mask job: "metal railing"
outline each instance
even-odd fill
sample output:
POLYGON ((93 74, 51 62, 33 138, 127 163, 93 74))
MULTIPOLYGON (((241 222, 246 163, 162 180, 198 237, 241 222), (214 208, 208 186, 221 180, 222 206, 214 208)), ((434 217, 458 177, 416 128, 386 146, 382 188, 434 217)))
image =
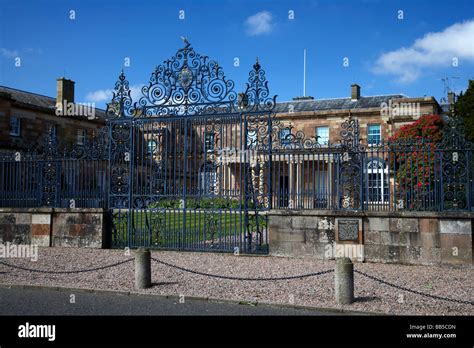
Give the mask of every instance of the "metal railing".
POLYGON ((473 207, 473 176, 472 149, 462 148, 440 149, 434 144, 421 141, 406 143, 380 143, 363 149, 347 150, 339 148, 324 147, 311 149, 284 149, 272 155, 272 185, 271 189, 272 207, 276 209, 315 209, 381 211, 437 211, 458 210, 471 211, 473 207))
POLYGON ((0 153, 0 207, 26 208, 39 207, 72 208, 106 208, 108 188, 108 155, 106 146, 102 143, 93 142, 82 145, 75 144, 69 149, 60 152, 56 137, 48 133, 44 138, 44 145, 38 149, 27 151, 12 151, 0 153))
MULTIPOLYGON (((249 169, 249 181, 253 182, 260 198, 269 197, 269 203, 265 208, 282 209, 313 209, 383 211, 473 211, 474 199, 472 148, 468 146, 447 146, 443 142, 435 144, 421 140, 408 142, 383 142, 365 147, 349 148, 338 145, 318 146, 287 146, 263 153, 258 167, 249 169)), ((0 207, 108 208, 109 174, 109 155, 106 142, 72 146, 70 150, 59 153, 54 138, 49 138, 42 149, 26 152, 0 153, 0 207)), ((214 169, 213 184, 221 190, 216 195, 223 200, 227 197, 231 203, 241 198, 235 188, 238 182, 232 182, 232 168, 240 168, 237 162, 226 167, 217 164, 214 169)), ((189 207, 196 198, 193 194, 193 182, 189 180, 186 198, 181 195, 175 199, 187 199, 189 207)), ((148 167, 138 164, 137 173, 146 172, 148 167)), ((135 185, 135 190, 141 189, 145 180, 141 180, 139 185, 135 185)), ((171 181, 175 172, 170 172, 170 176, 161 179, 171 181)), ((196 180, 196 191, 200 190, 202 184, 196 180)), ((164 193, 168 200, 175 196, 164 193)))

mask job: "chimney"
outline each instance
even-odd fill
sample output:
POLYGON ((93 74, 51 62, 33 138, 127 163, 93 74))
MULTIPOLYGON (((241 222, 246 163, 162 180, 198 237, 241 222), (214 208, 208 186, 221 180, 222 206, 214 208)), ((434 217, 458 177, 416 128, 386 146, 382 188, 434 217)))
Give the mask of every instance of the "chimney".
POLYGON ((74 103, 74 86, 75 82, 71 80, 66 79, 63 77, 57 79, 57 87, 56 104, 58 104, 63 105, 64 101, 69 102, 74 103))
POLYGON ((449 105, 453 105, 455 101, 455 96, 454 92, 450 91, 448 93, 448 103, 449 105))
POLYGON ((357 84, 352 84, 351 87, 351 100, 354 101, 360 99, 360 86, 357 84))

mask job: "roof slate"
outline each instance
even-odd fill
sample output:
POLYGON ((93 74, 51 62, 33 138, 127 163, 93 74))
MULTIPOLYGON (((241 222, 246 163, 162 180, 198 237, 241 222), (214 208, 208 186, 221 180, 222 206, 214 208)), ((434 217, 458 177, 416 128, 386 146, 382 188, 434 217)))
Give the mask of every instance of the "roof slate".
MULTIPOLYGON (((293 105, 292 112, 305 112, 331 110, 338 110, 359 109, 380 107, 381 103, 385 102, 388 103, 390 99, 399 98, 407 98, 402 94, 392 94, 394 95, 373 96, 361 97, 357 100, 353 100, 349 98, 321 99, 317 100, 299 100, 284 102, 278 102, 275 107, 275 113, 286 113, 291 112, 290 105, 293 105)), ((50 97, 24 91, 3 86, 0 86, 0 93, 7 93, 16 101, 23 104, 47 109, 54 110, 56 99, 50 97)), ((102 119, 106 119, 105 110, 96 108, 96 115, 102 119)))
POLYGON ((350 98, 325 99, 313 100, 301 100, 277 103, 275 107, 275 112, 280 113, 290 112, 290 105, 293 105, 293 112, 317 111, 330 110, 359 109, 379 107, 384 102, 388 103, 390 99, 399 98, 406 98, 406 96, 401 94, 395 94, 392 95, 360 97, 359 99, 354 101, 350 98))
MULTIPOLYGON (((56 103, 56 99, 51 97, 41 95, 4 86, 0 86, 0 96, 7 94, 11 98, 17 102, 28 106, 46 109, 50 110, 54 110, 56 103)), ((106 114, 103 109, 95 108, 95 115, 101 119, 106 119, 106 114)))

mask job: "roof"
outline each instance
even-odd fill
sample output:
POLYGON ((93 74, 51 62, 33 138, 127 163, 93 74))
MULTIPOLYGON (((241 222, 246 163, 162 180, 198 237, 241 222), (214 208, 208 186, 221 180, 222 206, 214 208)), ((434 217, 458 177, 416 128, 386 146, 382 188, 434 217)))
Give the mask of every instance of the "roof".
MULTIPOLYGON (((55 110, 56 102, 56 98, 54 98, 17 89, 3 86, 0 86, 0 98, 2 97, 11 99, 18 103, 31 108, 53 111, 55 110)), ((105 120, 106 116, 105 110, 97 108, 95 108, 95 115, 101 119, 105 120)))
MULTIPOLYGON (((285 102, 278 102, 273 110, 277 113, 300 112, 306 112, 332 110, 345 110, 354 109, 377 108, 384 102, 388 103, 391 99, 402 98, 407 98, 407 96, 402 94, 394 94, 390 95, 370 96, 361 97, 357 100, 353 100, 349 98, 319 99, 296 100, 285 102), (292 109, 289 108, 292 104, 292 109)), ((54 98, 4 86, 0 86, 0 97, 6 93, 8 97, 27 107, 37 108, 54 111, 57 99, 54 98)), ((95 110, 97 116, 101 119, 106 120, 106 115, 105 110, 97 108, 95 110)))
POLYGON ((295 112, 316 111, 333 110, 338 110, 359 109, 380 107, 381 103, 385 102, 388 103, 390 99, 401 98, 407 98, 407 96, 402 94, 392 94, 394 95, 371 96, 361 97, 357 100, 353 100, 349 98, 322 99, 316 100, 297 100, 277 103, 275 107, 275 112, 280 113, 285 113, 290 112, 290 105, 292 105, 292 111, 295 112))

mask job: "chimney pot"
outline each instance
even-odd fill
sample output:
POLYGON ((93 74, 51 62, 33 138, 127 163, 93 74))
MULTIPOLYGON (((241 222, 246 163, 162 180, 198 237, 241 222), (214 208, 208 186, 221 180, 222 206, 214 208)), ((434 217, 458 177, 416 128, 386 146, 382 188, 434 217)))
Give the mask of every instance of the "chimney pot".
POLYGON ((454 92, 450 91, 448 93, 448 103, 449 105, 453 105, 455 101, 455 96, 454 92))
POLYGON ((356 100, 360 99, 360 86, 357 84, 352 84, 351 87, 351 100, 356 100))
POLYGON ((63 105, 63 103, 74 103, 74 86, 75 82, 71 80, 66 79, 63 77, 57 79, 57 85, 56 104, 59 105, 57 104, 63 105))

